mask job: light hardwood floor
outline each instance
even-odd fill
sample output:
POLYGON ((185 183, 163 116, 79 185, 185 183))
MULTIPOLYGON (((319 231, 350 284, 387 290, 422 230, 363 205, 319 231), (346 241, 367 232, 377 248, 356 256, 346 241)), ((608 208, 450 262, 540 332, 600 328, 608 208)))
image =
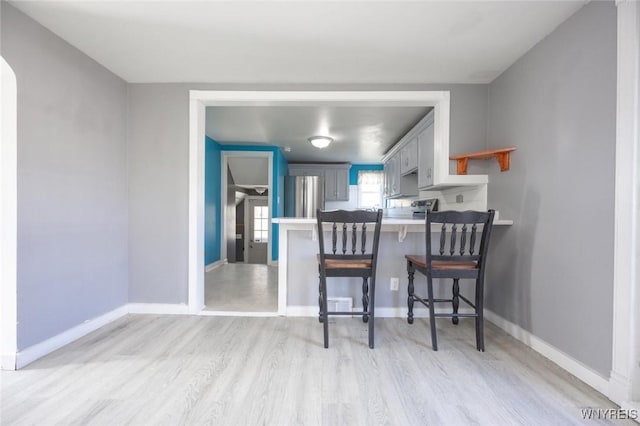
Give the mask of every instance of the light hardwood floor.
POLYGON ((205 275, 205 309, 216 311, 264 312, 277 312, 278 304, 278 267, 262 264, 229 263, 214 269, 205 275))
POLYGON ((244 425, 415 425, 466 424, 501 425, 563 425, 582 424, 581 407, 615 407, 609 400, 491 325, 486 326, 486 353, 476 352, 472 322, 463 320, 457 328, 447 320, 438 321, 440 351, 431 351, 427 319, 418 319, 411 327, 403 319, 380 319, 376 321, 376 349, 368 349, 366 327, 359 318, 340 318, 330 327, 330 349, 322 348, 322 328, 316 318, 267 318, 129 315, 16 372, 1 372, 0 424, 5 425, 93 424, 98 425, 175 425, 179 424, 244 425))

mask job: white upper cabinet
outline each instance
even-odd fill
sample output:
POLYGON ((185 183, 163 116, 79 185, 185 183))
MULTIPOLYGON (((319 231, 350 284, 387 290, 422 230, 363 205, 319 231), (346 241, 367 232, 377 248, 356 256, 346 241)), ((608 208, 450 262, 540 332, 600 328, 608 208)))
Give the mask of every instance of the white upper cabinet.
POLYGON ((385 190, 385 197, 389 198, 414 196, 418 194, 416 175, 414 174, 408 174, 403 176, 401 172, 402 168, 402 157, 401 153, 397 153, 386 162, 384 166, 385 190))
POLYGON ((324 169, 325 197, 325 201, 349 201, 349 168, 340 168, 328 167, 324 169))
POLYGON ((382 159, 385 166, 385 197, 394 198, 418 196, 420 190, 427 190, 466 186, 476 186, 488 183, 488 175, 458 175, 449 173, 450 164, 449 153, 449 102, 444 102, 437 106, 429 113, 394 145, 382 159))
POLYGON ((404 175, 415 172, 418 168, 418 137, 414 137, 400 150, 400 158, 401 162, 400 171, 401 175, 404 175))
POLYGON ((289 176, 321 176, 324 180, 324 185, 325 201, 349 201, 349 172, 351 165, 347 163, 325 164, 295 164, 289 164, 289 176))
POLYGON ((434 140, 433 123, 420 132, 417 138, 418 152, 417 158, 419 159, 418 176, 418 189, 422 189, 430 187, 434 185, 433 173, 434 163, 434 140))

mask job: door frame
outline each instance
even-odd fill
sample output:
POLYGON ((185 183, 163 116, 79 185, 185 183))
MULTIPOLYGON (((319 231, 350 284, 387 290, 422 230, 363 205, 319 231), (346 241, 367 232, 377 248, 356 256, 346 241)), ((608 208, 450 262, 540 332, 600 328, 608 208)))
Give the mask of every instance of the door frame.
MULTIPOLYGON (((245 230, 244 247, 244 263, 248 264, 248 248, 249 242, 248 233, 246 232, 247 226, 251 219, 251 215, 249 211, 248 204, 251 200, 267 200, 269 206, 269 202, 270 194, 266 196, 247 196, 244 200, 246 204, 244 212, 245 230)), ((268 228, 269 236, 267 250, 267 264, 272 265, 273 263, 271 253, 272 230, 271 219, 272 221, 272 214, 269 208, 268 228)))
MULTIPOLYGON (((442 162, 441 166, 434 165, 434 171, 448 172, 450 104, 450 92, 446 90, 413 91, 239 91, 189 90, 189 154, 188 273, 188 311, 193 314, 203 313, 204 304, 204 171, 206 106, 213 106, 391 106, 429 106, 434 108, 434 142, 442 162)), ((286 277, 279 273, 278 284, 278 315, 286 315, 286 296, 287 292, 286 277)), ((286 259, 278 259, 279 270, 283 269, 286 259)), ((222 249, 226 255, 225 244, 222 249)), ((278 244, 287 244, 280 240, 278 244)), ((223 175, 224 183, 227 175, 223 175)))
MULTIPOLYGON (((266 185, 268 189, 268 195, 269 227, 271 227, 273 214, 272 210, 273 166, 273 152, 267 151, 221 151, 221 201, 226 202, 228 194, 228 185, 227 174, 229 158, 266 158, 268 162, 268 185, 266 185)), ((221 258, 228 262, 228 257, 226 241, 228 237, 225 226, 222 226, 221 239, 221 258)), ((271 266, 273 262, 271 253, 272 247, 272 242, 270 237, 268 244, 267 251, 267 264, 271 266)), ((222 224, 226 224, 226 208, 221 208, 221 218, 222 224)))

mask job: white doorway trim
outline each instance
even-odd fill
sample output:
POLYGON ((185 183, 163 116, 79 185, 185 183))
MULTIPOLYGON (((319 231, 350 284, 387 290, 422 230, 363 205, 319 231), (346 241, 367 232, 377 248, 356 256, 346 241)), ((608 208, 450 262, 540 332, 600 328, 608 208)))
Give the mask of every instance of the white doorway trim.
POLYGON ((636 1, 617 1, 617 91, 614 235, 613 319, 612 354, 612 367, 608 397, 623 408, 640 408, 640 311, 638 305, 640 298, 640 142, 639 122, 640 118, 640 7, 636 1))
MULTIPOLYGON (((272 197, 269 196, 247 196, 244 200, 247 204, 245 205, 244 214, 244 219, 245 229, 249 229, 247 224, 249 224, 251 220, 251 212, 249 208, 249 202, 253 200, 262 200, 267 199, 272 197)), ((272 253, 270 251, 272 247, 271 242, 273 236, 272 225, 272 215, 269 208, 268 227, 268 234, 269 236, 267 252, 267 264, 271 266, 273 265, 272 253)), ((244 246, 244 263, 248 263, 248 254, 249 238, 247 237, 248 233, 245 231, 244 246)), ((267 200, 268 202, 271 200, 267 200)))
MULTIPOLYGON (((273 152, 267 151, 222 151, 221 162, 221 198, 223 202, 221 218, 223 224, 226 224, 226 212, 224 207, 228 194, 228 187, 227 176, 228 162, 229 158, 266 158, 268 161, 268 196, 267 196, 269 216, 268 223, 269 229, 271 232, 273 213, 272 215, 273 161, 273 152)), ((222 240, 221 255, 221 259, 228 259, 226 242, 228 237, 225 227, 223 226, 221 236, 222 240)), ((269 238, 267 249, 267 264, 272 266, 272 238, 269 238)), ((245 197, 248 199, 252 197, 245 197)))
MULTIPOLYGON (((189 90, 189 215, 188 266, 188 294, 189 312, 195 314, 200 313, 204 306, 204 174, 205 112, 207 106, 393 106, 425 106, 434 107, 434 141, 438 150, 438 158, 442 158, 442 165, 435 165, 436 173, 441 168, 441 173, 448 172, 450 96, 449 91, 225 91, 189 90)), ((278 314, 286 315, 286 278, 279 275, 278 291, 279 295, 278 314)), ((280 270, 282 260, 278 260, 280 270)))
POLYGON ((4 58, 0 57, 0 139, 0 279, 0 369, 16 370, 17 336, 17 164, 17 83, 15 74, 4 58))

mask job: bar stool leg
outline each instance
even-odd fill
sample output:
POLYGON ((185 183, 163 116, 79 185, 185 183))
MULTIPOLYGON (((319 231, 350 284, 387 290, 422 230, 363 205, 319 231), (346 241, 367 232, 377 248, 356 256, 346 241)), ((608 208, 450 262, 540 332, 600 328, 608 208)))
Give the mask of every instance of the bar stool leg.
POLYGON ((375 276, 371 277, 370 293, 370 297, 369 318, 368 322, 369 332, 369 346, 372 350, 374 347, 374 331, 375 311, 374 313, 375 307, 375 276))
POLYGON ((455 326, 459 323, 459 319, 457 315, 458 314, 459 306, 459 279, 455 278, 453 280, 453 284, 452 291, 453 293, 452 302, 453 311, 452 322, 455 326))
POLYGON ((413 308, 414 304, 414 278, 415 270, 412 262, 408 261, 407 260, 408 282, 408 296, 407 300, 408 310, 407 320, 409 324, 413 324, 414 320, 413 308))
POLYGON ((328 334, 328 315, 327 298, 326 277, 323 276, 321 279, 322 306, 321 310, 322 310, 323 325, 324 331, 324 348, 328 348, 329 335, 328 334))
POLYGON ((477 350, 483 352, 485 351, 484 340, 484 324, 483 301, 484 300, 483 293, 483 279, 481 276, 476 282, 476 297, 475 301, 476 309, 476 328, 477 350))
POLYGON ((437 338, 436 334, 435 313, 434 301, 432 280, 431 276, 427 276, 427 284, 429 308, 430 322, 431 333, 432 345, 432 349, 437 352, 437 338))
MULTIPOLYGON (((363 295, 362 297, 363 311, 367 312, 368 307, 369 303, 369 298, 368 291, 369 293, 368 279, 367 277, 363 277, 362 291, 363 295)), ((368 315, 364 314, 362 320, 363 318, 363 322, 367 323, 368 321, 368 315)))
POLYGON ((319 316, 318 318, 320 323, 322 323, 324 319, 323 318, 323 295, 322 278, 322 274, 320 270, 319 272, 319 279, 318 284, 319 282, 318 295, 319 293, 318 300, 319 312, 319 316))

